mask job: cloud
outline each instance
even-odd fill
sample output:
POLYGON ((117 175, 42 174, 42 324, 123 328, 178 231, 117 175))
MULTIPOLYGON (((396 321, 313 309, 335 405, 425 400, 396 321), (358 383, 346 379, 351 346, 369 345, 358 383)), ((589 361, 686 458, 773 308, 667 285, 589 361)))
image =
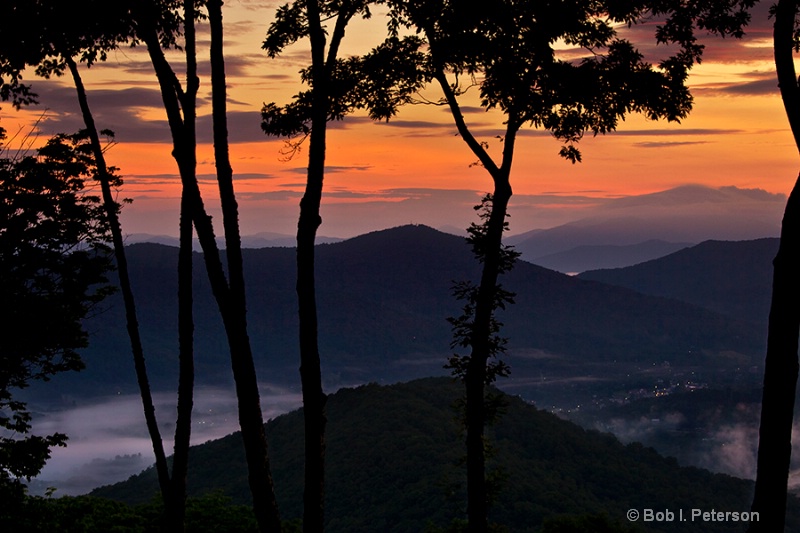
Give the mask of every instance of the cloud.
MULTIPOLYGON (((484 108, 479 106, 471 106, 465 105, 460 107, 462 114, 484 114, 488 111, 484 108)), ((446 106, 442 106, 442 111, 449 115, 451 113, 450 109, 446 106)))
POLYGON ((698 145, 703 144, 707 144, 707 141, 665 141, 663 142, 646 142, 634 143, 633 146, 644 148, 665 148, 681 146, 698 145))
MULTIPOLYGON (((251 111, 230 111, 227 113, 228 135, 229 142, 234 143, 260 142, 268 139, 261 128, 261 116, 260 111, 253 110, 251 111)), ((209 143, 213 142, 212 133, 212 116, 209 114, 198 117, 197 122, 198 142, 205 143, 209 143)))
POLYGON ((243 199, 252 201, 255 200, 280 201, 293 200, 302 198, 303 193, 299 191, 283 190, 279 190, 275 191, 255 192, 249 192, 239 193, 237 196, 243 199))
MULTIPOLYGON (((141 111, 145 109, 159 109, 163 108, 159 91, 150 88, 131 87, 117 90, 103 89, 90 90, 87 97, 98 129, 110 129, 115 132, 117 142, 172 142, 166 120, 151 120, 142 118, 141 111)), ((85 127, 80 112, 75 89, 71 87, 54 84, 43 84, 34 88, 40 95, 40 108, 45 109, 45 118, 38 126, 40 133, 50 135, 60 132, 73 132, 85 127)))
MULTIPOLYGON (((374 167, 370 165, 363 165, 341 166, 332 165, 325 167, 325 173, 336 173, 356 171, 365 171, 370 170, 374 167)), ((302 175, 307 175, 307 167, 297 167, 289 170, 289 172, 302 175)))
POLYGON ((773 95, 778 96, 780 92, 776 75, 773 71, 772 73, 763 74, 760 79, 750 81, 703 87, 696 88, 696 92, 712 93, 735 96, 752 96, 773 95))
MULTIPOLYGON (((771 39, 772 35, 772 22, 768 14, 771 2, 759 2, 751 11, 751 21, 745 28, 745 36, 740 39, 729 37, 723 38, 699 29, 695 32, 699 44, 704 46, 702 59, 704 63, 738 63, 772 61, 771 39)), ((620 31, 620 36, 631 40, 644 55, 646 61, 656 64, 677 51, 677 47, 657 44, 655 38, 655 29, 662 22, 652 19, 620 31)))
MULTIPOLYGON (((622 129, 610 132, 608 135, 615 136, 638 137, 644 137, 655 136, 659 137, 670 136, 703 136, 730 135, 745 133, 745 130, 739 129, 705 128, 673 128, 622 129)), ((518 137, 552 137, 551 133, 545 130, 532 128, 527 128, 519 131, 518 137)), ((504 132, 498 129, 496 130, 481 130, 482 136, 491 136, 500 135, 504 132)))
MULTIPOLYGON (((146 108, 161 109, 163 105, 160 91, 154 88, 136 87, 129 87, 114 89, 92 89, 90 86, 87 90, 87 97, 89 104, 94 110, 106 112, 112 109, 118 109, 122 103, 127 108, 146 108)), ((78 113, 79 109, 76 90, 73 86, 47 83, 35 87, 36 92, 40 95, 41 105, 62 112, 78 113)))

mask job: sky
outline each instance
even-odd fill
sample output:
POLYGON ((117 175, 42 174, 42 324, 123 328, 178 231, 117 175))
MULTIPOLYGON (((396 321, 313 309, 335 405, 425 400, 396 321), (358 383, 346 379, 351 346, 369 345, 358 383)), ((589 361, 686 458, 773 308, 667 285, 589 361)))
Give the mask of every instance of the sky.
MULTIPOLYGON (((584 162, 574 165, 557 156, 561 144, 542 130, 524 128, 518 141, 512 177, 512 233, 551 227, 581 218, 615 199, 650 194, 688 184, 762 190, 775 195, 788 194, 798 173, 797 154, 779 96, 771 49, 771 28, 766 3, 756 8, 745 39, 700 36, 706 47, 703 63, 694 69, 689 81, 695 99, 693 113, 680 124, 650 121, 632 115, 612 133, 580 141, 584 162)), ((484 169, 471 165, 476 159, 457 135, 447 108, 431 105, 408 105, 387 123, 375 123, 360 114, 330 125, 321 236, 345 237, 407 223, 422 223, 437 227, 463 228, 473 220, 472 207, 492 184, 484 169)), ((297 72, 310 61, 306 42, 290 47, 277 59, 269 59, 260 47, 277 5, 257 0, 230 0, 224 6, 232 161, 243 235, 264 232, 294 234, 304 180, 307 151, 286 160, 283 141, 266 138, 260 129, 260 110, 265 102, 287 103, 302 88, 297 72)), ((158 87, 143 48, 114 50, 106 62, 83 72, 98 126, 116 131, 116 143, 107 150, 107 157, 125 179, 120 196, 134 201, 123 209, 123 232, 177 235, 179 184, 158 87)), ((40 95, 40 105, 17 112, 7 104, 0 107, 0 124, 17 137, 6 144, 19 143, 36 119, 39 139, 60 131, 74 131, 81 127, 74 90, 67 79, 41 80, 30 74, 26 78, 40 95)), ((207 205, 213 214, 218 214, 210 139, 207 27, 199 26, 201 72, 198 173, 207 205)), ((371 20, 352 22, 344 41, 343 54, 361 53, 382 40, 385 12, 376 7, 371 20)), ((466 118, 474 131, 497 154, 502 115, 483 111, 469 92, 465 101, 466 118)), ((665 53, 651 39, 652 24, 635 27, 636 41, 653 61, 665 53)), ((432 85, 420 95, 435 101, 441 96, 432 85)), ((769 217, 780 219, 780 208, 773 207, 769 217)))

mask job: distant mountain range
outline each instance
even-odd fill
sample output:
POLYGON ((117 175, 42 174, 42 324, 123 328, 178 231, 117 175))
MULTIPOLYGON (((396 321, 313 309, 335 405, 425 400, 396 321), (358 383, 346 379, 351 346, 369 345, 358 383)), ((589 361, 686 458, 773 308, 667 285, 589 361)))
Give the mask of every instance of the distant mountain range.
POLYGON ((748 240, 778 236, 785 197, 756 189, 742 189, 734 187, 713 188, 696 185, 687 185, 655 193, 607 200, 598 206, 586 209, 585 217, 548 229, 539 229, 511 236, 507 240, 527 261, 563 272, 581 272, 594 269, 623 267, 664 256, 686 246, 708 240, 748 240))
MULTIPOLYGON (((242 247, 247 248, 280 247, 292 247, 296 246, 296 236, 270 232, 261 232, 256 234, 242 236, 242 247)), ((162 244, 175 247, 179 246, 179 241, 177 237, 166 235, 156 235, 144 233, 134 233, 126 236, 125 241, 127 245, 142 243, 151 243, 162 244)), ((338 242, 342 241, 343 239, 331 237, 317 236, 316 241, 319 244, 338 242)), ((225 248, 225 243, 224 238, 217 238, 217 243, 220 248, 225 248)), ((194 247, 196 251, 200 251, 199 241, 195 240, 194 247)))
MULTIPOLYGON (((650 240, 638 244, 626 245, 582 245, 568 250, 533 258, 529 261, 541 266, 564 273, 573 274, 600 268, 619 268, 637 264, 664 256, 692 245, 689 243, 672 243, 659 240, 650 240)), ((526 258, 534 254, 527 253, 526 258)))
MULTIPOLYGON (((617 387, 624 380, 637 380, 643 371, 652 380, 653 368, 691 369, 716 380, 727 379, 726 368, 732 372, 759 366, 766 336, 761 326, 689 303, 635 292, 630 289, 567 276, 521 261, 502 281, 504 287, 516 293, 516 303, 497 315, 505 325, 501 333, 509 338, 507 359, 513 370, 513 379, 504 383, 519 392, 540 390, 543 384, 572 403, 577 397, 571 387, 578 383, 597 383, 617 387)), ((463 239, 422 226, 403 226, 317 247, 317 269, 321 351, 327 388, 370 381, 389 382, 445 373, 442 367, 450 351, 451 332, 446 317, 458 315, 461 305, 450 293, 454 280, 476 280, 480 267, 463 239)), ((249 329, 261 381, 297 387, 297 327, 293 248, 264 248, 244 251, 248 295, 249 329)), ((127 248, 151 381, 157 390, 173 390, 177 375, 176 300, 176 249, 158 244, 135 244, 127 248)), ((120 297, 116 295, 86 324, 91 334, 90 347, 85 351, 86 371, 61 375, 32 393, 47 397, 135 391, 135 384, 120 297)), ((198 383, 228 383, 231 379, 224 331, 198 253, 195 271, 196 372, 198 383)))
POLYGON ((664 257, 625 268, 588 271, 579 275, 579 279, 592 280, 632 289, 643 294, 678 299, 739 319, 765 325, 768 318, 771 295, 772 271, 772 260, 777 253, 779 241, 776 237, 741 242, 707 241, 664 257))
MULTIPOLYGON (((747 240, 778 236, 786 196, 757 189, 745 189, 731 186, 716 188, 699 185, 685 185, 660 192, 616 198, 553 195, 515 195, 511 205, 512 229, 515 233, 505 240, 520 251, 524 260, 564 273, 629 266, 666 255, 685 247, 707 240, 747 240), (524 231, 526 227, 547 228, 524 231)), ((447 233, 464 236, 469 217, 462 225, 453 222, 469 215, 463 207, 477 201, 474 191, 451 191, 431 189, 406 190, 403 202, 336 204, 326 206, 332 215, 326 219, 327 232, 349 235, 358 225, 353 220, 383 221, 387 226, 400 224, 410 220, 422 221, 447 233), (453 212, 461 212, 460 216, 453 218, 453 212), (351 221, 343 226, 342 220, 351 221)), ((242 237, 243 247, 248 248, 295 246, 295 236, 290 233, 262 232, 242 237)), ((127 236, 127 243, 153 242, 177 247, 177 238, 173 236, 136 233, 127 236)), ((340 242, 340 238, 319 236, 317 244, 340 242)))
MULTIPOLYGON (((583 517, 584 528, 563 531, 623 531, 627 510, 659 509, 685 513, 679 531, 708 533, 732 531, 730 522, 690 520, 691 509, 744 512, 749 510, 753 483, 695 468, 683 468, 639 444, 623 445, 609 434, 587 431, 523 402, 519 397, 505 396, 506 412, 487 432, 493 451, 486 467, 496 474, 496 492, 490 512, 490 521, 518 533, 539 532, 543 521, 569 515, 583 517), (620 524, 614 529, 603 528, 603 524, 620 524)), ((462 430, 453 406, 463 392, 451 379, 439 378, 389 386, 368 385, 338 391, 328 399, 326 498, 326 529, 329 533, 416 532, 448 527, 455 518, 463 518, 465 495, 462 430)), ((249 503, 241 436, 237 434, 191 448, 188 487, 191 495, 220 491, 241 503, 249 503)), ((298 410, 270 421, 267 425, 273 475, 282 518, 292 519, 302 516, 302 412, 298 410)), ((159 491, 153 468, 127 481, 93 491, 93 495, 133 503, 147 502, 159 491)), ((788 500, 787 531, 800 527, 798 500, 793 496, 788 500)), ((651 532, 675 532, 675 522, 649 522, 641 525, 651 532)))

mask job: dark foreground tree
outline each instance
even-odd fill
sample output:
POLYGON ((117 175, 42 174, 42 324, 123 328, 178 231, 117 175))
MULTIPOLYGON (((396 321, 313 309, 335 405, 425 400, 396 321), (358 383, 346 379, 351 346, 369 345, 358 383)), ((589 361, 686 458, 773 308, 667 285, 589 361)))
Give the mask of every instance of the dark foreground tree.
MULTIPOLYGON (((100 186, 105 214, 111 235, 136 376, 142 401, 146 425, 150 436, 168 522, 173 530, 182 527, 185 496, 186 462, 190 438, 193 384, 193 334, 191 281, 191 217, 182 215, 182 225, 188 224, 188 236, 182 226, 179 266, 179 359, 178 412, 176 424, 173 469, 170 475, 150 388, 133 291, 131 286, 118 208, 112 189, 122 183, 109 169, 78 64, 84 63, 90 68, 97 60, 104 60, 108 52, 131 39, 131 22, 128 6, 123 3, 110 3, 99 0, 82 1, 79 7, 74 1, 16 2, 2 20, 0 43, 0 75, 7 76, 8 96, 17 107, 35 101, 35 95, 20 81, 24 66, 34 67, 37 74, 43 77, 60 76, 68 71, 73 81, 90 148, 95 161, 95 178, 100 186), (79 8, 83 13, 79 20, 71 17, 79 8)), ((167 18, 160 24, 166 36, 177 31, 175 21, 167 18)))
POLYGON ((145 44, 158 81, 173 141, 173 156, 178 166, 182 187, 182 204, 189 214, 200 243, 210 284, 222 318, 230 351, 231 363, 237 394, 239 419, 248 465, 248 478, 253 500, 253 506, 261 531, 281 531, 281 525, 273 486, 256 373, 248 331, 244 279, 242 268, 238 213, 227 150, 227 127, 225 123, 225 84, 222 48, 222 15, 220 2, 213 2, 208 6, 212 29, 212 95, 215 153, 230 280, 223 269, 211 219, 205 208, 196 174, 196 100, 199 83, 197 71, 195 20, 198 16, 197 6, 193 0, 162 2, 151 0, 135 0, 133 12, 136 37, 145 44), (174 45, 178 27, 183 29, 186 66, 186 84, 182 85, 164 53, 164 47, 174 45))
POLYGON ((324 496, 326 397, 323 391, 318 338, 314 247, 317 231, 322 222, 320 211, 325 169, 327 122, 340 119, 358 108, 369 108, 372 119, 389 119, 421 82, 414 69, 401 73, 393 68, 392 57, 413 51, 419 43, 415 38, 391 40, 364 57, 338 58, 339 50, 347 25, 356 16, 368 17, 370 0, 338 1, 299 0, 279 8, 275 21, 269 28, 264 46, 270 57, 276 57, 287 46, 306 36, 310 42, 312 65, 301 74, 310 89, 297 95, 294 102, 283 107, 268 103, 262 110, 262 127, 266 134, 289 137, 288 145, 290 154, 297 150, 307 137, 309 143, 307 179, 297 228, 296 290, 298 298, 300 363, 305 424, 305 478, 303 530, 307 533, 324 531, 324 496), (329 36, 324 23, 333 19, 333 28, 329 36))
MULTIPOLYGON (((798 372, 798 336, 800 332, 800 220, 800 177, 798 177, 788 198, 782 223, 779 250, 773 262, 772 300, 770 309, 759 437, 756 483, 752 510, 759 513, 760 520, 751 524, 748 533, 783 533, 786 513, 788 476, 790 467, 794 410, 798 372)), ((774 55, 780 91, 796 146, 800 149, 800 87, 795 69, 793 53, 800 48, 800 36, 798 32, 798 2, 794 0, 779 0, 774 9, 774 55)))
MULTIPOLYGON (((60 135, 50 140, 34 154, 18 156, 0 145, 0 292, 0 441, 0 487, 5 505, 13 504, 7 498, 23 477, 29 480, 39 472, 49 457, 51 447, 64 445, 67 436, 59 433, 45 436, 31 435, 31 415, 25 403, 15 397, 16 392, 37 380, 48 380, 55 374, 84 368, 78 352, 88 344, 88 336, 81 323, 109 291, 105 276, 112 265, 106 245, 109 235, 100 199, 85 189, 95 173, 95 164, 85 137, 60 135)), ((4 132, 0 128, 0 144, 5 139, 4 132)))
POLYGON ((490 10, 471 2, 412 0, 390 0, 393 29, 408 28, 424 37, 428 55, 420 66, 439 86, 443 94, 441 102, 449 107, 459 134, 492 179, 491 206, 478 241, 483 270, 473 298, 472 317, 462 335, 470 354, 454 360, 466 387, 468 516, 470 532, 487 531, 488 495, 485 471, 484 428, 487 418, 485 386, 497 372, 487 365, 496 349, 494 310, 503 299, 497 280, 504 267, 503 233, 512 192, 510 177, 518 131, 525 125, 544 128, 564 143, 560 154, 575 163, 581 159, 576 145, 587 131, 595 135, 611 132, 628 113, 641 113, 649 118, 678 121, 690 112, 692 100, 685 82, 691 66, 700 59, 703 48, 694 36, 696 27, 723 34, 740 35, 754 0, 629 2, 572 0, 564 2, 544 2, 529 0, 504 0, 492 3, 490 10), (463 95, 470 86, 477 86, 482 107, 503 112, 503 127, 499 134, 501 155, 494 159, 488 144, 477 139, 463 115, 463 95), (617 30, 646 20, 657 21, 656 41, 671 45, 672 54, 656 66, 648 63, 633 43, 619 34, 617 30), (560 56, 555 44, 566 43, 584 51, 582 60, 572 60, 560 56))

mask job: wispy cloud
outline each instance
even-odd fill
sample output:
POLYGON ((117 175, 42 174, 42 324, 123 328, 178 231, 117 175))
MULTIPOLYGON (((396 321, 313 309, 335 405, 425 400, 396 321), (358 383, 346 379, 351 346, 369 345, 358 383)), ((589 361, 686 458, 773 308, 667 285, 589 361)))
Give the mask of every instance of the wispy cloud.
MULTIPOLYGON (((325 167, 325 173, 338 173, 355 171, 360 172, 370 170, 374 167, 370 165, 357 165, 343 166, 331 165, 325 167)), ((296 168, 289 169, 288 172, 304 175, 307 174, 307 168, 303 167, 294 167, 296 168)))
POLYGON ((650 142, 644 142, 634 143, 633 146, 644 148, 665 148, 685 146, 694 145, 707 144, 708 141, 665 141, 661 142, 654 141, 650 142))

